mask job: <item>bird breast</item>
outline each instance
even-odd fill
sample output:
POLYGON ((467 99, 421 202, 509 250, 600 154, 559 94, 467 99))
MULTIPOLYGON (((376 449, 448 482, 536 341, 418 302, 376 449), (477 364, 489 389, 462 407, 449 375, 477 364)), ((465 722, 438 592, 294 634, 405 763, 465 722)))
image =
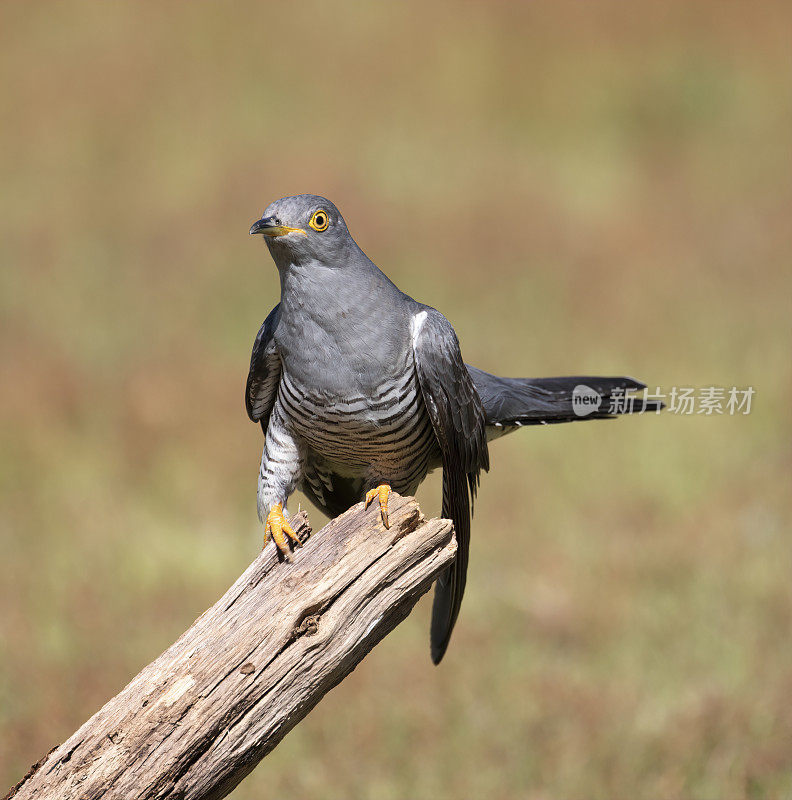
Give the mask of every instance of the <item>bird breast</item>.
POLYGON ((415 467, 425 467, 434 446, 434 438, 431 422, 426 411, 414 369, 411 364, 396 378, 384 379, 374 391, 364 393, 356 392, 340 396, 300 384, 287 371, 283 372, 279 392, 279 400, 294 434, 309 451, 326 461, 338 465, 345 474, 364 475, 373 471, 393 480, 415 472, 415 467))

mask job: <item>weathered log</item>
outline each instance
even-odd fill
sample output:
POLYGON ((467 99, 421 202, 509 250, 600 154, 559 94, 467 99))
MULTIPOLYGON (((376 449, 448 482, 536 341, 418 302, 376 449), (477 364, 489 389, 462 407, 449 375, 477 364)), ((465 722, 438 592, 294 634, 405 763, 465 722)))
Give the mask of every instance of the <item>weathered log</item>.
MULTIPOLYGON (((273 546, 266 547, 223 597, 63 744, 51 750, 6 797, 92 800, 174 798, 197 800, 225 797, 325 694, 352 671, 369 650, 407 616, 418 599, 455 556, 456 545, 449 520, 424 520, 414 499, 390 495, 390 530, 381 525, 378 508, 354 507, 313 536, 289 563, 279 563, 273 546)), ((307 520, 301 514, 294 518, 295 531, 308 535, 307 520)))

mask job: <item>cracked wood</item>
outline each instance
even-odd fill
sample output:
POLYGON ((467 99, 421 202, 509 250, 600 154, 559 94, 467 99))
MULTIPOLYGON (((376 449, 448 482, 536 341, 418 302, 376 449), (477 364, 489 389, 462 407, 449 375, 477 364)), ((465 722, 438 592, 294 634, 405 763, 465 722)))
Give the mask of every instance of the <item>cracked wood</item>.
MULTIPOLYGON (((424 520, 414 499, 390 495, 390 531, 383 528, 377 506, 366 511, 360 503, 310 538, 291 563, 279 563, 273 547, 266 547, 229 590, 176 641, 66 741, 37 762, 5 799, 52 798, 71 800, 175 798, 197 800, 225 797, 326 693, 351 672, 368 651, 405 618, 439 573, 453 561, 456 545, 450 520, 424 520)), ((304 514, 292 520, 302 538, 310 532, 304 514)))

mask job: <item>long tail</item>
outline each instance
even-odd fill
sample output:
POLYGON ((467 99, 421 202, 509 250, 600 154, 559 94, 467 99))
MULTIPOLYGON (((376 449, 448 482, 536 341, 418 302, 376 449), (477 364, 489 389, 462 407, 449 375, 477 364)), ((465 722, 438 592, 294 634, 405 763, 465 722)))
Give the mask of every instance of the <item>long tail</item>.
POLYGON ((467 365, 485 409, 488 425, 504 431, 526 425, 549 424, 596 419, 609 419, 625 413, 656 412, 664 406, 657 400, 644 399, 641 395, 630 394, 645 389, 645 384, 628 377, 608 377, 580 376, 541 378, 508 378, 495 376, 471 366, 467 365))

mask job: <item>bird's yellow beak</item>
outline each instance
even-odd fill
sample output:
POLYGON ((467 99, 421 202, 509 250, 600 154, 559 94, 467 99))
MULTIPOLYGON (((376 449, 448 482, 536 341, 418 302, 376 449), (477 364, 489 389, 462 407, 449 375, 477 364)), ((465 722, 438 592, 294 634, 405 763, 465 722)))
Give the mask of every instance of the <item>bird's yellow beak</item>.
POLYGON ((291 233, 299 233, 305 236, 306 232, 302 229, 282 225, 277 217, 272 216, 262 218, 256 221, 250 228, 249 235, 261 234, 273 238, 279 237, 291 233))

